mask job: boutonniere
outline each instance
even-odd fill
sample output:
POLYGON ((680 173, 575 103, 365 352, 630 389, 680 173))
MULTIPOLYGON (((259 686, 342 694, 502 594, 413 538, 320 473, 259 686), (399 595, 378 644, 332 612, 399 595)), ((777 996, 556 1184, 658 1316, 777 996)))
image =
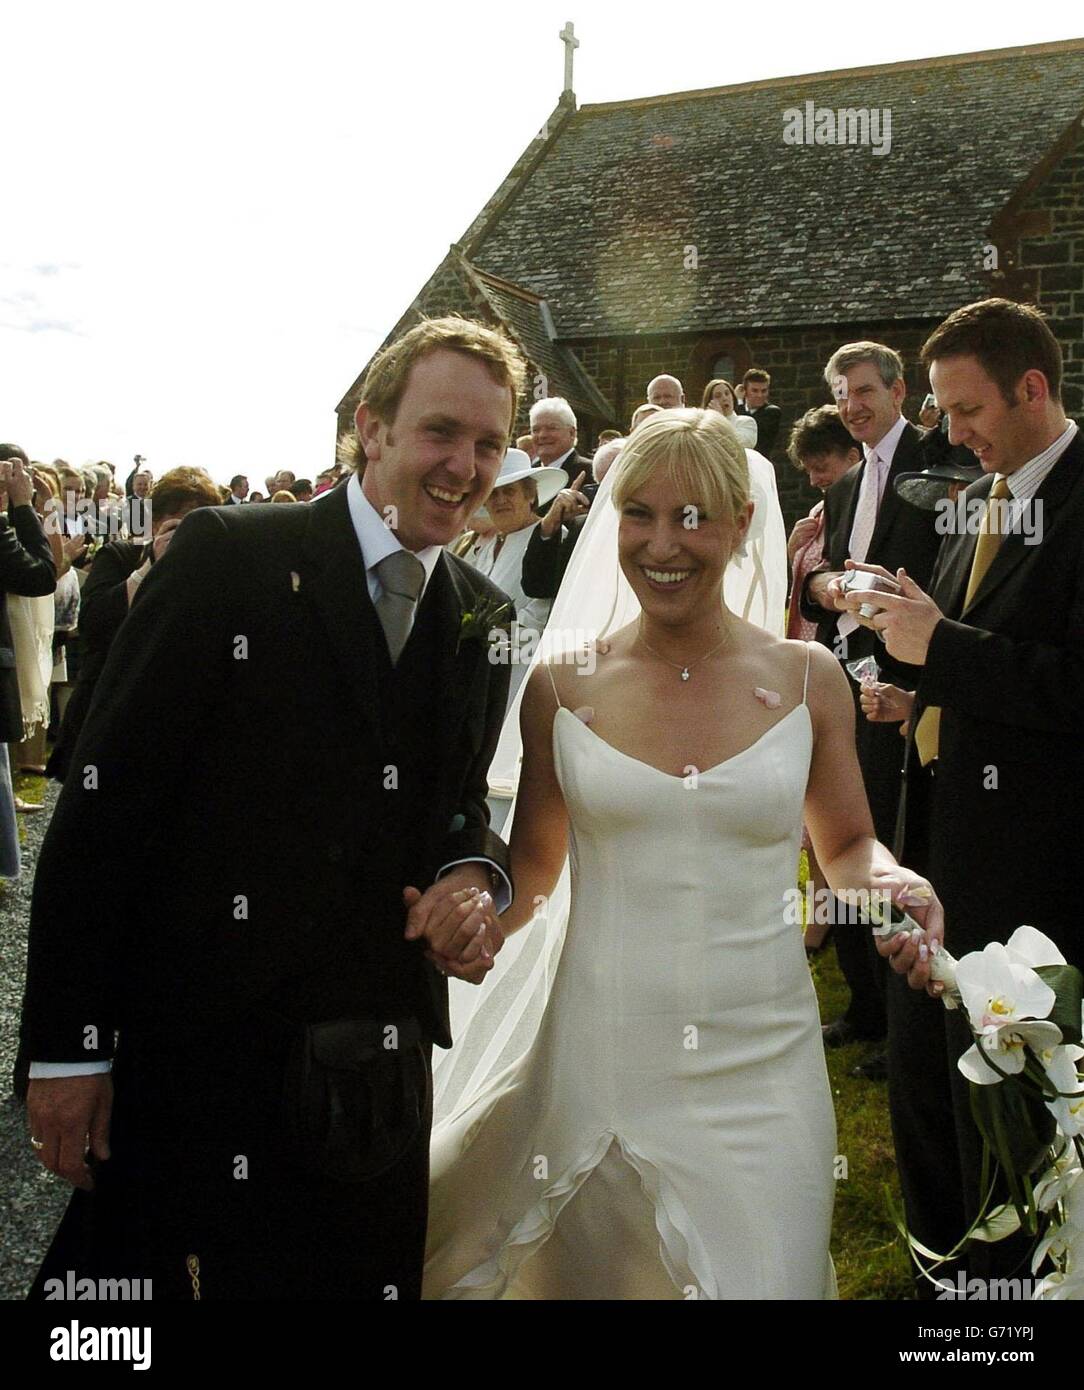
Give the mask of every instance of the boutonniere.
POLYGON ((457 654, 465 641, 476 641, 488 645, 491 629, 510 608, 510 604, 490 597, 481 600, 475 608, 462 614, 456 649, 457 654))

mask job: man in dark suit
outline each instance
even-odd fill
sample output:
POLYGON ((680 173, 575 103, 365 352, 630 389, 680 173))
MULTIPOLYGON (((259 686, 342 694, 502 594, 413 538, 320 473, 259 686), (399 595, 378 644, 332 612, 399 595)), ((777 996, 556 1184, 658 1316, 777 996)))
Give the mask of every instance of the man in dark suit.
POLYGON ((445 973, 480 982, 502 941, 496 915, 512 898, 506 845, 488 829, 486 777, 504 714, 510 669, 489 659, 488 629, 513 618, 496 586, 443 550, 487 497, 500 467, 524 368, 506 341, 480 325, 447 318, 420 323, 372 363, 355 421, 367 461, 364 474, 307 506, 202 508, 185 518, 163 559, 153 566, 112 646, 40 856, 32 907, 22 1046, 32 1063, 28 1107, 31 1137, 43 1163, 78 1187, 34 1289, 69 1269, 94 1277, 153 1277, 155 1298, 419 1297, 427 1210, 431 1045, 450 1046, 445 973), (109 865, 136 824, 144 841, 139 895, 84 893, 84 864, 109 865))
MULTIPOLYGON (((801 604, 803 616, 817 623, 817 640, 834 650, 843 665, 871 655, 880 664, 883 680, 904 687, 918 675, 898 666, 870 629, 860 626, 849 612, 844 612, 840 581, 847 559, 881 564, 891 570, 903 565, 927 583, 940 544, 935 515, 908 505, 895 492, 894 479, 902 473, 922 469, 921 435, 901 414, 906 391, 901 358, 893 349, 870 341, 841 346, 826 365, 825 379, 836 398, 842 422, 863 450, 864 460, 828 489, 825 502, 825 564, 807 578, 801 604)), ((845 1015, 825 1026, 825 1045, 836 1046, 859 1040, 877 1040, 885 1036, 884 971, 867 932, 846 924, 836 935, 837 954, 852 995, 845 1015)), ((899 795, 903 750, 897 728, 856 718, 858 756, 878 838, 892 845, 899 795)), ((865 1075, 884 1076, 884 1062, 875 1058, 865 1075)), ((857 704, 858 685, 850 680, 857 704)), ((908 864, 924 873, 921 864, 908 864)))
POLYGON ((534 449, 532 461, 545 466, 562 467, 567 474, 570 488, 581 473, 585 474, 584 485, 594 485, 594 478, 590 459, 578 453, 576 447, 578 429, 575 414, 567 401, 559 397, 547 397, 535 402, 530 411, 531 433, 534 449))
POLYGON ((744 400, 737 405, 737 413, 753 418, 757 426, 757 436, 756 451, 769 459, 777 438, 781 422, 781 412, 778 406, 768 401, 771 378, 768 372, 759 368, 750 368, 743 376, 742 383, 744 400))
MULTIPOLYGON (((885 610, 874 619, 894 660, 918 671, 916 700, 895 712, 911 719, 911 783, 919 776, 919 761, 932 769, 928 820, 908 798, 908 831, 928 838, 928 874, 945 906, 944 945, 957 957, 1009 937, 1020 924, 1031 924, 1055 941, 1071 964, 1084 969, 1084 942, 1077 921, 1080 839, 1084 800, 1084 442, 1060 403, 1062 363, 1059 345, 1038 311, 993 298, 959 309, 935 330, 921 350, 933 391, 949 418, 951 444, 968 446, 988 475, 968 488, 947 533, 929 586, 904 576, 901 596, 878 596, 885 610)), ((905 1131, 893 1116, 908 1223, 917 1238, 942 1253, 958 1241, 979 1209, 981 1146, 957 1060, 972 1041, 964 1017, 905 987, 903 975, 920 991, 928 982, 929 940, 901 943, 882 948, 897 973, 889 982, 890 1033, 909 1072, 910 1095, 900 1096, 905 1131)), ((976 1245, 967 1257, 971 1275, 1006 1278, 1021 1258, 1021 1240, 976 1245)))

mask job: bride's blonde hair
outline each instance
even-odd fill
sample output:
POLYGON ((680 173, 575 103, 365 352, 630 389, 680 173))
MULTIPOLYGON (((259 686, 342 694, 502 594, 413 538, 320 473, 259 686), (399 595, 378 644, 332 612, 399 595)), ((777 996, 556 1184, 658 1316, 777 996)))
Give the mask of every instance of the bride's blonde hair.
POLYGON ((710 518, 724 520, 735 527, 751 495, 749 471, 745 450, 732 426, 718 411, 690 408, 668 409, 640 426, 624 446, 616 462, 612 501, 619 510, 649 479, 664 471, 669 481, 692 503, 702 506, 710 518))

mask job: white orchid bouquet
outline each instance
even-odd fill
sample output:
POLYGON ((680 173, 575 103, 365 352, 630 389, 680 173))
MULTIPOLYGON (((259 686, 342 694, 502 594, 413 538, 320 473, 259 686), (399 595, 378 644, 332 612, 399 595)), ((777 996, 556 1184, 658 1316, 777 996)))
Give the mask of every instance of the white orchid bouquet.
MULTIPOLYGON (((1036 1237, 1031 1273, 1048 1268, 1037 1283, 1035 1298, 1084 1300, 1084 1078, 1077 1069, 1082 1056, 1082 977, 1047 936, 1030 926, 1020 926, 1005 945, 995 941, 957 961, 943 947, 930 956, 932 979, 942 984, 945 1007, 966 1009, 974 1042, 957 1064, 970 1084, 971 1110, 984 1142, 981 1190, 986 1196, 980 1214, 953 1250, 941 1256, 918 1243, 897 1220, 912 1252, 936 1266, 956 1257, 970 1240, 997 1241, 1021 1229, 1036 1237), (993 1186, 999 1171, 1004 1177, 1011 1200, 991 1209, 993 1186)), ((882 937, 918 930, 910 916, 892 911, 889 921, 873 930, 882 937)))

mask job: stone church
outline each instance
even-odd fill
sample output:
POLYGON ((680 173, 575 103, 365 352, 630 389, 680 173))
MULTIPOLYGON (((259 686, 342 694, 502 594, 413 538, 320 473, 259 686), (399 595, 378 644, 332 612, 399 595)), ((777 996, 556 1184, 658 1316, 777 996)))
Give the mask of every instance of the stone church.
MULTIPOLYGON (((1050 316, 1066 358, 1065 406, 1072 416, 1084 410, 1084 39, 776 79, 578 107, 566 61, 566 89, 551 117, 388 334, 389 342, 422 316, 458 312, 501 326, 517 342, 532 368, 528 397, 564 395, 578 414, 581 449, 590 449, 600 428, 626 426, 651 377, 665 370, 681 378, 691 405, 714 375, 736 381, 750 365, 767 368, 784 420, 774 458, 787 520, 805 510, 814 495, 785 458, 789 425, 803 410, 831 399, 820 375, 832 350, 843 342, 869 337, 896 347, 905 359, 909 392, 904 411, 914 420, 927 384, 915 358, 928 329, 962 303, 993 294, 1035 303, 1050 316)), ((337 406, 339 434, 347 433, 365 376, 364 368, 337 406)))

